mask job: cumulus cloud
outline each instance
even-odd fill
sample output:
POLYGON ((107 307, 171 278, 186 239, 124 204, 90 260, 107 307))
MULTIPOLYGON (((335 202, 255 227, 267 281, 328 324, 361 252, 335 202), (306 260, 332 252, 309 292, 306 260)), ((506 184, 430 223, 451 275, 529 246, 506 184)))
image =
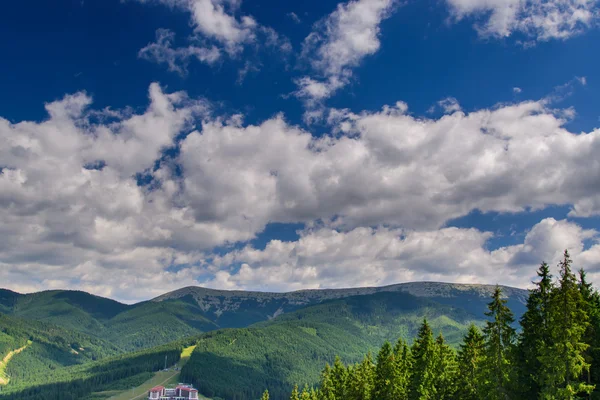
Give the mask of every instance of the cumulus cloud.
POLYGON ((224 45, 229 52, 236 52, 240 50, 240 46, 255 39, 255 30, 258 25, 252 16, 242 16, 238 17, 234 14, 239 10, 240 1, 234 0, 136 0, 143 3, 159 3, 176 8, 180 8, 190 13, 193 26, 195 31, 208 38, 211 38, 224 45))
MULTIPOLYGON (((514 212, 554 205, 572 205, 571 216, 600 215, 600 167, 594 157, 600 150, 600 130, 577 134, 567 131, 568 113, 548 108, 547 101, 529 101, 470 112, 456 111, 436 119, 419 118, 409 114, 407 104, 400 102, 376 112, 333 111, 327 116, 333 127, 331 134, 318 137, 287 122, 281 114, 255 125, 244 124, 241 116, 223 117, 212 115, 210 102, 188 98, 184 92, 166 93, 155 83, 149 89, 149 107, 145 110, 90 110, 91 98, 82 92, 45 105, 49 116, 45 121, 12 123, 0 117, 0 236, 0 279, 12 288, 78 287, 125 299, 146 298, 167 288, 194 283, 242 287, 245 283, 221 261, 211 261, 213 247, 249 241, 269 223, 303 222, 313 227, 303 233, 300 242, 319 248, 320 244, 352 239, 349 254, 361 239, 381 241, 365 247, 358 260, 378 259, 372 249, 386 249, 385 240, 398 244, 405 255, 412 237, 416 243, 462 243, 463 248, 483 248, 489 233, 443 227, 449 220, 469 214, 472 210, 514 212)), ((555 239, 550 248, 577 247, 577 243, 596 238, 594 232, 574 228, 570 223, 547 221, 529 234, 523 245, 494 254, 507 266, 533 262, 552 252, 542 245, 551 242, 542 232, 549 231, 555 239)), ((492 279, 487 270, 465 269, 454 259, 419 276, 419 266, 393 253, 406 271, 386 274, 381 282, 414 279, 492 279), (462 273, 452 276, 451 268, 462 273)), ((325 283, 339 279, 332 270, 330 279, 315 269, 320 265, 315 260, 299 265, 301 275, 308 277, 295 285, 314 285, 311 276, 318 276, 325 283)), ((345 260, 349 273, 345 285, 371 282, 345 260)), ((247 256, 231 256, 231 263, 249 264, 240 273, 262 268, 247 256)), ((301 249, 273 242, 295 257, 303 258, 301 249)), ((593 266, 598 248, 580 258, 593 266)), ((323 265, 330 250, 322 250, 323 265)), ((392 268, 375 262, 373 268, 392 268)))
POLYGON ((285 53, 291 51, 291 46, 288 39, 280 35, 271 28, 260 25, 251 15, 238 15, 241 1, 235 0, 136 0, 142 3, 156 3, 184 10, 189 13, 194 32, 188 39, 192 42, 202 43, 202 46, 191 45, 186 47, 173 47, 174 34, 168 30, 164 29, 157 30, 156 42, 150 44, 140 50, 139 56, 148 60, 167 65, 170 71, 185 74, 189 60, 195 58, 208 64, 212 64, 219 59, 223 52, 234 58, 249 44, 258 45, 259 40, 270 47, 274 47, 285 53))
POLYGON ((569 249, 577 267, 585 267, 595 279, 599 277, 600 259, 600 246, 597 242, 599 232, 583 229, 570 221, 547 218, 536 224, 526 236, 523 243, 490 251, 485 248, 485 243, 493 234, 472 229, 448 228, 431 231, 412 231, 400 229, 359 227, 345 233, 324 227, 302 230, 298 241, 286 242, 271 240, 262 251, 249 246, 216 258, 213 262, 222 269, 234 263, 242 265, 237 271, 222 270, 207 284, 219 287, 264 289, 284 291, 306 288, 336 288, 366 286, 378 286, 410 281, 444 281, 466 283, 497 283, 523 287, 528 285, 540 263, 544 260, 554 266, 558 263, 565 248, 569 249), (597 243, 584 251, 583 240, 595 238, 597 243))
POLYGON ((473 15, 478 21, 475 26, 480 35, 486 37, 508 37, 516 33, 524 35, 528 38, 525 43, 555 39, 566 39, 579 34, 597 23, 600 12, 598 0, 475 0, 448 0, 453 17, 458 20, 473 15))
POLYGON ((439 101, 437 104, 443 111, 444 113, 449 114, 453 113, 454 112, 461 111, 462 109, 457 99, 453 97, 449 97, 439 101))
POLYGON ((340 88, 348 84, 352 75, 352 68, 357 67, 364 58, 377 52, 380 46, 380 25, 382 21, 390 16, 396 4, 395 0, 354 0, 346 3, 340 3, 332 13, 315 24, 313 31, 304 41, 302 57, 309 62, 317 77, 303 77, 296 80, 298 87, 297 96, 309 102, 320 101, 329 97, 340 88))

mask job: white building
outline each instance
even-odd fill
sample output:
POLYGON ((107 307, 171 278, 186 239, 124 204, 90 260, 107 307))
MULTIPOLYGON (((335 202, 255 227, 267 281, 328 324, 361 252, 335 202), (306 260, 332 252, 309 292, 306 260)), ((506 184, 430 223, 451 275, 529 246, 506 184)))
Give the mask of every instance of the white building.
POLYGON ((157 386, 151 389, 148 394, 148 400, 198 400, 198 391, 190 385, 180 383, 179 385, 174 388, 166 388, 163 386, 157 386))

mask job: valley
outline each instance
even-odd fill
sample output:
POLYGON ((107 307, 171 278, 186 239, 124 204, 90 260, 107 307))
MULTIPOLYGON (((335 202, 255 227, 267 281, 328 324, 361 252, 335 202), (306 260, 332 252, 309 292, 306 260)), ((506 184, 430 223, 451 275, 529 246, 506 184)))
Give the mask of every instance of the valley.
MULTIPOLYGON (((6 369, 15 380, 4 386, 7 399, 31 399, 41 385, 68 388, 70 377, 83 377, 89 400, 128 400, 140 396, 150 387, 164 382, 169 384, 179 380, 192 383, 204 396, 240 400, 258 398, 264 387, 269 387, 273 399, 286 398, 291 385, 298 382, 313 384, 318 381, 321 365, 337 356, 350 363, 357 361, 368 351, 375 351, 387 340, 403 339, 409 341, 416 336, 420 324, 426 317, 436 333, 443 333, 449 344, 456 348, 470 325, 484 326, 484 313, 494 286, 416 282, 376 288, 306 290, 288 293, 270 293, 214 290, 194 287, 184 288, 138 304, 128 305, 82 292, 50 291, 24 295, 0 289, 0 332, 14 349, 33 338, 31 345, 14 357, 6 369), (162 372, 164 360, 157 355, 177 349, 181 371, 162 372), (106 365, 115 365, 120 372, 107 376, 106 365), (137 359, 155 360, 142 366, 131 364, 137 359)), ((503 287, 508 303, 518 317, 524 311, 527 295, 525 290, 503 287)), ((55 398, 44 394, 43 399, 63 400, 62 395, 55 398)))
MULTIPOLYGON (((149 390, 153 387, 161 385, 164 386, 173 386, 180 382, 180 373, 181 369, 188 361, 196 345, 192 345, 184 348, 181 353, 181 357, 177 363, 169 366, 168 370, 160 370, 152 374, 151 378, 147 380, 138 386, 123 390, 111 390, 92 393, 90 397, 97 400, 103 399, 114 400, 128 400, 145 399, 149 390)), ((199 400, 210 400, 203 396, 199 396, 199 400)))

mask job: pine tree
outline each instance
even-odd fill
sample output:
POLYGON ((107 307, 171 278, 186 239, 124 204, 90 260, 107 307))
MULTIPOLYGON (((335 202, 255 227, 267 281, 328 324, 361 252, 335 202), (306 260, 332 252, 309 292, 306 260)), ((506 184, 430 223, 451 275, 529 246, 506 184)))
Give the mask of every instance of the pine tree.
POLYGON ((327 363, 321 375, 321 379, 319 395, 319 400, 343 400, 341 399, 337 399, 335 392, 336 388, 333 380, 331 367, 327 363))
POLYGON ((292 392, 290 396, 290 400, 300 400, 298 388, 298 384, 294 385, 292 392))
POLYGON ((403 339, 399 339, 394 347, 395 369, 394 395, 396 399, 401 400, 408 399, 412 366, 412 356, 407 343, 403 339))
POLYGON ((552 278, 548 264, 543 261, 537 272, 539 279, 534 289, 530 290, 526 306, 527 310, 521 318, 520 323, 522 330, 519 336, 516 361, 518 370, 518 391, 524 398, 537 398, 540 390, 540 379, 541 363, 539 358, 543 349, 551 345, 549 309, 554 289, 552 278))
POLYGON ((412 371, 410 389, 410 400, 431 400, 436 399, 435 384, 435 345, 432 330, 425 319, 419 330, 417 337, 413 343, 412 350, 413 367, 412 371))
POLYGON ((308 387, 308 385, 305 385, 299 397, 300 400, 312 400, 311 393, 308 387))
POLYGON ((310 393, 310 400, 321 400, 320 391, 317 389, 311 388, 310 393))
POLYGON ((571 268, 572 263, 568 251, 565 250, 563 259, 559 264, 560 273, 559 280, 550 304, 551 334, 552 344, 544 349, 540 357, 541 365, 541 398, 546 399, 575 399, 578 394, 591 392, 595 386, 583 382, 582 377, 590 366, 582 356, 589 346, 582 341, 589 323, 582 294, 578 285, 577 280, 571 268))
POLYGON ((268 390, 265 390, 261 398, 261 400, 269 400, 269 394, 268 390))
POLYGON ((488 305, 489 311, 484 314, 492 319, 488 321, 484 329, 485 357, 482 370, 484 383, 483 394, 484 398, 492 400, 507 400, 511 398, 510 392, 512 359, 514 340, 516 334, 514 329, 511 325, 514 321, 513 315, 511 311, 506 305, 507 300, 502 298, 502 289, 497 285, 492 296, 492 300, 488 305))
POLYGON ((468 332, 464 338, 459 350, 457 360, 458 364, 457 393, 457 398, 463 400, 478 400, 482 397, 480 380, 482 364, 484 355, 484 339, 478 328, 472 323, 469 328, 468 332))
POLYGON ((342 363, 340 358, 336 356, 333 367, 331 370, 331 377, 333 384, 335 398, 340 400, 346 398, 345 388, 348 372, 344 364, 342 363))
POLYGON ((349 373, 347 383, 347 396, 348 400, 368 400, 372 399, 372 393, 374 392, 375 372, 375 367, 373 363, 371 353, 369 353, 364 358, 362 362, 349 369, 349 373))
POLYGON ((396 373, 396 369, 394 355, 392 347, 390 343, 386 341, 378 353, 375 371, 375 391, 374 398, 378 400, 394 400, 394 384, 396 373))
POLYGON ((435 342, 434 365, 435 377, 436 399, 441 400, 449 400, 454 398, 457 389, 456 384, 457 372, 456 357, 454 351, 446 343, 442 334, 440 333, 435 342))
POLYGON ((587 376, 583 377, 590 383, 595 384, 597 389, 600 382, 600 295, 587 280, 586 272, 580 268, 578 286, 582 296, 585 306, 585 310, 589 318, 589 323, 584 336, 584 342, 589 345, 584 355, 585 360, 590 366, 587 376))

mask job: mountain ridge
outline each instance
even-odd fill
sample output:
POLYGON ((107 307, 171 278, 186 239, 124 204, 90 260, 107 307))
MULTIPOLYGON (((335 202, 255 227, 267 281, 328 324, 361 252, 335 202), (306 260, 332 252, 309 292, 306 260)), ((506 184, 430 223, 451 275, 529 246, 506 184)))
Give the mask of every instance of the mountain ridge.
MULTIPOLYGON (((25 294, 0 289, 0 313, 53 324, 68 329, 109 340, 123 350, 130 351, 158 345, 168 341, 225 328, 242 328, 274 319, 280 316, 328 301, 357 296, 367 296, 382 293, 405 293, 420 298, 427 298, 441 304, 461 308, 474 315, 482 316, 495 285, 473 284, 459 284, 440 282, 408 282, 380 287, 368 287, 333 289, 307 289, 290 292, 268 292, 212 289, 196 286, 190 286, 166 293, 153 299, 129 305, 107 298, 90 294, 82 291, 54 290, 25 294), (163 322, 157 325, 157 319, 163 322)), ((502 286, 509 305, 518 317, 523 313, 528 294, 527 290, 502 286)))
POLYGON ((351 287, 347 288, 333 288, 301 289, 292 291, 284 292, 249 290, 242 290, 214 289, 201 286, 188 286, 165 293, 147 301, 161 301, 171 298, 176 294, 182 294, 181 297, 194 291, 201 291, 211 293, 217 295, 270 295, 274 297, 288 297, 291 295, 297 295, 330 292, 335 292, 344 293, 344 297, 365 294, 370 294, 385 291, 395 291, 405 287, 408 289, 412 286, 442 286, 451 287, 457 289, 474 289, 478 288, 486 290, 485 294, 492 292, 493 288, 499 286, 504 290, 527 293, 529 290, 503 285, 487 284, 465 283, 459 283, 432 281, 413 281, 380 286, 351 287))
POLYGON ((365 292, 369 294, 382 291, 393 291, 393 289, 401 287, 420 286, 450 286, 456 289, 467 288, 471 289, 478 288, 482 288, 486 289, 486 296, 494 287, 499 286, 504 290, 519 292, 526 294, 529 290, 505 285, 470 283, 459 283, 435 281, 411 281, 381 286, 361 286, 357 287, 302 289, 291 291, 277 292, 275 291, 215 289, 201 286, 187 286, 167 292, 153 298, 129 304, 109 297, 97 295, 89 292, 73 289, 51 289, 34 292, 23 293, 7 288, 0 288, 0 303, 4 298, 11 297, 28 297, 33 295, 57 293, 63 293, 84 294, 99 299, 108 300, 126 307, 134 306, 149 301, 162 301, 174 294, 192 290, 209 292, 214 294, 227 295, 238 295, 242 294, 283 296, 329 292, 338 292, 343 293, 347 296, 356 295, 356 292, 365 292))
MULTIPOLYGON (((295 311, 307 306, 318 304, 324 301, 389 292, 402 292, 410 294, 416 297, 428 298, 444 304, 462 307, 473 313, 478 314, 486 303, 497 285, 479 284, 462 284, 424 281, 426 282, 409 282, 377 287, 367 287, 332 289, 306 289, 289 292, 271 292, 228 290, 210 289, 197 286, 190 286, 166 293, 151 300, 158 303, 176 300, 185 300, 196 305, 222 328, 227 327, 236 328, 271 319, 282 314, 295 311), (253 312, 249 314, 245 314, 243 319, 239 321, 231 318, 232 313, 249 309, 253 312), (469 299, 469 301, 457 301, 462 298, 469 299)), ((509 306, 515 309, 515 314, 520 315, 524 310, 528 294, 528 290, 499 285, 509 300, 509 306)))

